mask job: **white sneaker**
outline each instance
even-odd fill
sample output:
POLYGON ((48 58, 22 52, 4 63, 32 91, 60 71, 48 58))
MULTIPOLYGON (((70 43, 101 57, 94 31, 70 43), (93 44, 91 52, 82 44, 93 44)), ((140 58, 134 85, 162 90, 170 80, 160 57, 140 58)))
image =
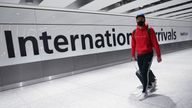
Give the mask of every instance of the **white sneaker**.
POLYGON ((139 101, 141 101, 147 98, 148 94, 147 92, 143 93, 139 96, 139 101))
POLYGON ((142 91, 142 89, 136 89, 133 93, 133 95, 137 95, 141 93, 142 91))
POLYGON ((142 91, 139 91, 141 92, 138 92, 138 94, 134 95, 138 98, 142 95, 142 91))

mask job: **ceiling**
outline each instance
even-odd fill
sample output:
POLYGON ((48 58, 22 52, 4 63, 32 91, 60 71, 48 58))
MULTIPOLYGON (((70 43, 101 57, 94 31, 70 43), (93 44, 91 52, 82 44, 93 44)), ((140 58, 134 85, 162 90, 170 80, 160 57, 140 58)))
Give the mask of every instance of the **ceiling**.
POLYGON ((85 10, 94 11, 98 11, 114 13, 126 14, 129 15, 134 16, 140 13, 144 13, 147 17, 153 17, 164 18, 182 20, 187 20, 192 21, 192 0, 0 0, 0 3, 18 4, 21 5, 32 5, 44 7, 50 7, 59 8, 72 9, 85 10))

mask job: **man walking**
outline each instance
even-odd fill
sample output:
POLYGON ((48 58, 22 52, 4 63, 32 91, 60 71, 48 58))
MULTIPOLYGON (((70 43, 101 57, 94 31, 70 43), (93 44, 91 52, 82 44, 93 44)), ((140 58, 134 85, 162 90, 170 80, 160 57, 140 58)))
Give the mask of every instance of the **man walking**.
POLYGON ((155 83, 155 77, 151 70, 150 69, 151 63, 152 65, 153 53, 153 47, 155 51, 157 56, 157 61, 160 62, 162 61, 161 56, 160 48, 157 40, 155 32, 153 28, 148 28, 148 26, 149 25, 145 24, 145 18, 144 14, 140 14, 136 16, 137 27, 136 30, 133 31, 132 36, 132 43, 131 48, 132 46, 132 58, 133 60, 137 60, 138 65, 140 74, 140 76, 139 78, 143 86, 143 89, 141 94, 139 98, 139 100, 141 100, 145 99, 148 95, 147 89, 150 84, 153 88, 154 87, 156 86, 152 83, 155 83), (150 80, 149 78, 150 75, 150 80))

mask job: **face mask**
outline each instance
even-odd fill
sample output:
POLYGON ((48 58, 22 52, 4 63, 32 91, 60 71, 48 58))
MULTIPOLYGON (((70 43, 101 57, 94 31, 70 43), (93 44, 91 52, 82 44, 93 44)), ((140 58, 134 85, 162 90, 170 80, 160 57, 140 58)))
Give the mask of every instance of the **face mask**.
POLYGON ((140 21, 136 23, 138 24, 137 25, 142 27, 142 25, 143 27, 145 22, 144 21, 140 21))

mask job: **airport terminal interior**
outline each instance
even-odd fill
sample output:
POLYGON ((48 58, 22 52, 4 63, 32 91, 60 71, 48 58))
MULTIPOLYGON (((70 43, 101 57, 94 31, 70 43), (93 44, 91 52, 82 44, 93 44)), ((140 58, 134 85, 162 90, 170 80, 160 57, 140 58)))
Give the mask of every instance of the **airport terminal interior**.
MULTIPOLYGON (((0 0, 0 95, 0 108, 192 108, 192 51, 192 0, 0 0), (134 41, 134 35, 140 31, 136 29, 140 29, 136 19, 137 15, 144 15, 146 28, 145 35, 150 42, 146 45, 152 45, 153 54, 151 69, 156 77, 156 89, 141 100, 141 95, 143 87, 136 74, 139 69, 137 62, 133 60, 132 54, 133 48, 133 44, 144 43, 145 39, 134 41), (158 54, 157 42, 161 50, 158 54), (158 62, 160 53, 162 61, 158 62)), ((136 56, 139 48, 136 47, 136 56)), ((145 48, 143 45, 140 49, 145 48)))

